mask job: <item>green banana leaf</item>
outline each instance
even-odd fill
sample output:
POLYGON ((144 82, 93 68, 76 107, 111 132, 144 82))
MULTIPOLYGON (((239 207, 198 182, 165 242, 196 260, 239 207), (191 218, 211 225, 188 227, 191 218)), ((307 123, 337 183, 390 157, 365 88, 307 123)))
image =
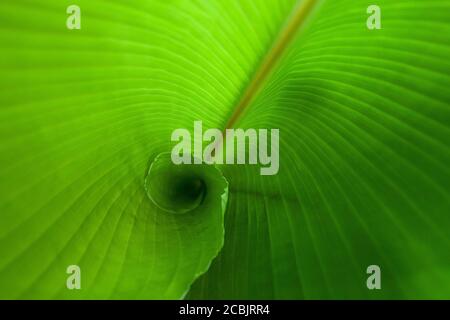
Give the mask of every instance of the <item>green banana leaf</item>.
POLYGON ((0 299, 388 299, 450 299, 450 0, 108 0, 1 0, 0 7, 0 299), (200 120, 205 128, 280 129, 280 167, 277 175, 261 176, 259 165, 174 165, 170 162, 171 134, 177 127, 193 131, 194 121, 200 120), (375 3, 381 8, 381 30, 367 29, 367 7, 375 3), (67 29, 67 7, 73 3, 81 8, 81 30, 67 29), (381 267, 381 290, 369 290, 366 283, 369 265, 381 267), (68 266, 80 266, 81 289, 67 289, 68 266))

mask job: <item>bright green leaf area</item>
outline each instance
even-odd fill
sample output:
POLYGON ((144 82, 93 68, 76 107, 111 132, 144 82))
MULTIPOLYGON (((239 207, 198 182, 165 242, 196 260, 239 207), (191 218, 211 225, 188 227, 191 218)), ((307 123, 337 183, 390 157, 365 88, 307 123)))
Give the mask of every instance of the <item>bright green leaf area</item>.
POLYGON ((450 0, 323 0, 309 17, 246 110, 235 124, 234 128, 280 128, 280 171, 275 176, 261 176, 259 165, 186 166, 178 169, 170 163, 171 132, 179 127, 192 130, 194 121, 202 119, 204 128, 224 128, 249 84, 300 0, 76 0, 2 0, 0 10, 0 298, 116 299, 243 298, 251 299, 450 298, 450 0), (382 30, 368 30, 366 8, 373 3, 382 7, 382 30), (68 30, 66 8, 73 3, 81 6, 82 30, 68 30), (367 266, 375 264, 381 267, 382 290, 367 290, 367 266), (66 289, 67 266, 81 266, 81 290, 66 289))

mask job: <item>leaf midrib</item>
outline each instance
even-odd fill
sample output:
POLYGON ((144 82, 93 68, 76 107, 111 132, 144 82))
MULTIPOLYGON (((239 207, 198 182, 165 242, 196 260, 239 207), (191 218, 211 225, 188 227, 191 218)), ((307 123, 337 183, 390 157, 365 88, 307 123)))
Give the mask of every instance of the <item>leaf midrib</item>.
POLYGON ((312 12, 319 0, 299 0, 289 17, 278 35, 275 39, 272 46, 262 60, 258 68, 249 82, 240 99, 233 109, 233 113, 226 123, 223 131, 234 127, 236 123, 240 120, 254 99, 260 91, 268 77, 274 69, 289 46, 294 38, 297 32, 303 25, 312 12))

